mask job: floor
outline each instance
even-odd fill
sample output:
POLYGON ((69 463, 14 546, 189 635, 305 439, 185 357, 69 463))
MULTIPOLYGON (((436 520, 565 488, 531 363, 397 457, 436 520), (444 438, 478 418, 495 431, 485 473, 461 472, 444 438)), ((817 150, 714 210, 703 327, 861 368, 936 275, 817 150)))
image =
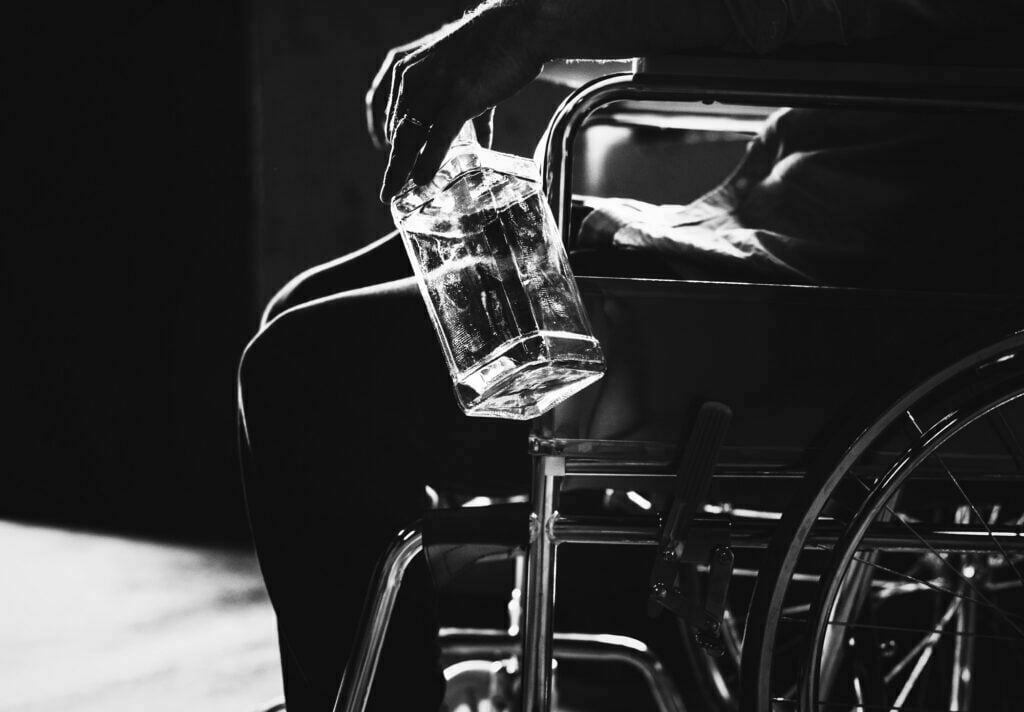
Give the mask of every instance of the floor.
POLYGON ((253 712, 281 695, 273 615, 253 555, 243 552, 173 545, 0 521, 0 709, 8 712, 118 712, 122 710, 230 712, 253 712))

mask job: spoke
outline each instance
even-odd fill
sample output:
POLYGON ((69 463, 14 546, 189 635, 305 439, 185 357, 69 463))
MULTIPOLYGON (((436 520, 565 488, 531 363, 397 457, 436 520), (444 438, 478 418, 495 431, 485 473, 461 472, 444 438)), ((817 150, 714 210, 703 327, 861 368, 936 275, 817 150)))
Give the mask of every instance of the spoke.
POLYGON ((899 572, 883 565, 872 562, 854 555, 854 559, 867 565, 894 575, 905 577, 940 593, 952 596, 960 599, 973 601, 998 613, 1011 625, 1018 634, 1021 640, 1024 640, 1024 634, 1018 626, 1013 622, 1011 618, 1019 618, 1024 621, 1022 617, 1007 612, 991 603, 987 598, 982 600, 944 588, 899 572))
POLYGON ((976 628, 975 603, 965 602, 957 609, 955 628, 958 635, 953 641, 954 651, 954 658, 951 673, 950 707, 957 710, 964 710, 969 708, 974 664, 974 638, 966 634, 976 628))
MULTIPOLYGON (((929 586, 921 583, 911 582, 902 583, 888 582, 873 582, 873 585, 880 589, 873 596, 878 600, 886 600, 893 597, 923 591, 929 590, 929 586)), ((941 581, 941 579, 933 579, 930 583, 934 586, 936 581, 941 581)))
POLYGON ((993 425, 1009 451, 1014 460, 1019 473, 1024 474, 1024 450, 1012 427, 1000 408, 988 418, 993 425))
MULTIPOLYGON (((988 522, 981 514, 941 456, 934 452, 931 457, 939 463, 942 469, 956 488, 967 505, 984 527, 989 537, 996 545, 1003 558, 1010 566, 1019 580, 1024 584, 1024 576, 1010 558, 1002 544, 993 534, 988 522)), ((919 435, 923 435, 923 431, 914 418, 912 414, 908 409, 906 415, 913 428, 917 431, 919 435)), ((1001 413, 997 410, 997 414, 1001 417, 1001 413)))
POLYGON ((901 709, 915 686, 921 674, 930 661, 934 650, 934 643, 923 650, 908 678, 905 682, 894 704, 890 709, 890 712, 901 709))
MULTIPOLYGON (((1017 618, 1024 622, 1024 617, 1012 614, 993 604, 985 597, 981 600, 961 594, 905 573, 900 572, 880 564, 861 558, 854 554, 852 559, 895 576, 903 577, 940 593, 967 600, 973 601, 996 612, 1008 622, 1018 634, 1018 638, 1011 639, 1018 643, 1024 641, 1024 634, 1018 626, 1013 623, 1012 618, 1017 618)), ((830 548, 821 544, 810 547, 821 551, 830 552, 830 548)), ((780 616, 780 620, 795 623, 806 623, 806 620, 796 619, 787 619, 780 616)), ((947 563, 944 557, 933 550, 933 554, 942 562, 947 563)))
POLYGON ((948 607, 934 628, 909 650, 905 656, 894 665, 884 677, 886 683, 890 682, 918 655, 926 648, 933 647, 940 639, 943 631, 953 617, 961 607, 962 601, 954 600, 948 607))
POLYGON ((864 703, 864 698, 862 688, 862 686, 859 675, 855 675, 853 681, 853 686, 857 704, 854 708, 854 712, 864 712, 865 708, 864 703))
MULTIPOLYGON (((859 628, 893 632, 900 632, 920 634, 928 634, 938 632, 929 629, 862 623, 854 621, 847 621, 838 620, 829 621, 829 625, 843 626, 849 628, 859 628)), ((974 633, 963 633, 955 631, 944 630, 937 633, 942 636, 953 637, 968 635, 974 638, 988 640, 1005 642, 1014 645, 1024 645, 1024 641, 1016 637, 1012 637, 974 633)), ((799 619, 794 619, 788 622, 806 622, 799 619)))
MULTIPOLYGON (((1012 620, 1013 616, 991 602, 980 589, 955 566, 939 553, 913 526, 904 516, 892 509, 889 505, 885 503, 884 508, 902 524, 920 542, 952 572, 957 579, 981 597, 980 603, 999 613, 1020 636, 1024 639, 1024 631, 1012 620)), ((962 598, 969 598, 943 588, 933 586, 924 581, 879 565, 868 562, 854 555, 854 559, 888 571, 893 574, 913 580, 945 593, 962 598)), ((865 483, 857 479, 859 483, 866 487, 865 483)), ((978 600, 973 598, 969 600, 978 600)))

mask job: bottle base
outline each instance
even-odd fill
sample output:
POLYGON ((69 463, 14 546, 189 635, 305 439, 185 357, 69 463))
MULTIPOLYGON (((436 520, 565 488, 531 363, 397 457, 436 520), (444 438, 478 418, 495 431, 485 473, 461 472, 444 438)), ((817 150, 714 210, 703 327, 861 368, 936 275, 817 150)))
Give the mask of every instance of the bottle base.
POLYGON ((499 351, 497 355, 456 381, 455 388, 459 403, 466 415, 476 417, 492 417, 517 420, 528 420, 538 417, 601 378, 604 373, 604 361, 599 344, 595 339, 575 334, 540 332, 519 339, 499 351))

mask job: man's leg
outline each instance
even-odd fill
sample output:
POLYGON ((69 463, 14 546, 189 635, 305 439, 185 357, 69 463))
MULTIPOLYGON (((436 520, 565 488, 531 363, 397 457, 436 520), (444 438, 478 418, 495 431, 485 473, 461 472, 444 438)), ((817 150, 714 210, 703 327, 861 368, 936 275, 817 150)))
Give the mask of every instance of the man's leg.
POLYGON ((265 326, 271 320, 288 309, 313 300, 354 289, 408 277, 412 272, 398 231, 393 231, 359 249, 304 271, 289 281, 269 302, 263 313, 261 326, 265 326))
MULTIPOLYGON (((292 279, 271 299, 263 313, 261 327, 290 308, 338 293, 407 277, 413 274, 399 232, 392 232, 357 250, 304 271, 292 279)), ((589 249, 573 256, 573 263, 579 274, 608 274, 614 276, 672 277, 672 272, 655 257, 608 249, 589 249)), ((572 207, 571 218, 572 231, 577 231, 592 209, 585 199, 575 199, 572 207)))
MULTIPOLYGON (((245 352, 240 370, 246 493, 254 537, 266 583, 279 620, 289 712, 330 709, 353 641, 369 578, 380 554, 398 529, 419 518, 426 481, 477 481, 482 490, 493 480, 521 479, 526 489, 529 469, 524 424, 466 418, 458 411, 436 340, 414 282, 409 280, 352 291, 290 309, 271 321, 245 352)), ((425 567, 417 564, 409 573, 397 606, 370 708, 389 711, 415 700, 417 709, 437 709, 444 688, 436 666, 436 626, 432 615, 433 595, 425 567)))

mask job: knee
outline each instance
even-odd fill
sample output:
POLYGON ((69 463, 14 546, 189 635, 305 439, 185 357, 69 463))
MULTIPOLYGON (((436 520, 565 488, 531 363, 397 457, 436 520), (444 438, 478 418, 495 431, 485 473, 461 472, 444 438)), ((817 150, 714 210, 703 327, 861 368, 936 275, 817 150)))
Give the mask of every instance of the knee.
POLYGON ((327 387, 343 376, 345 370, 357 368, 360 351, 348 348, 350 336, 368 333, 368 326, 365 322, 381 309, 370 303, 348 299, 335 299, 311 304, 306 300, 292 306, 296 290, 303 290, 299 281, 289 293, 287 287, 271 302, 259 331, 242 352, 237 373, 238 405, 244 424, 254 415, 260 420, 264 414, 292 407, 307 394, 327 387))
POLYGON ((274 381, 275 368, 272 364, 279 361, 279 357, 275 357, 274 352, 280 348, 265 315, 264 322, 257 333, 244 348, 240 357, 236 377, 236 403, 243 436, 248 436, 253 408, 253 394, 264 392, 267 386, 274 381))
POLYGON ((259 328, 263 329, 276 318, 285 312, 316 299, 326 297, 354 286, 349 283, 351 278, 349 267, 353 256, 350 254, 304 270, 287 282, 271 299, 264 310, 259 328))
POLYGON ((295 374, 305 372, 308 368, 309 340, 316 332, 301 333, 310 316, 301 309, 287 308, 287 295, 283 295, 280 303, 271 302, 266 311, 273 312, 273 317, 265 320, 258 332, 245 347, 240 358, 237 375, 239 404, 242 409, 251 408, 256 400, 265 400, 271 392, 285 388, 295 374))
POLYGON ((396 388, 401 379, 423 379, 422 368, 409 369, 409 355, 436 351, 436 341, 425 315, 415 282, 410 279, 340 294, 276 311, 287 303, 287 295, 243 351, 238 370, 238 397, 243 416, 249 411, 289 404, 299 404, 303 398, 318 398, 323 391, 332 389, 351 398, 364 390, 373 391, 376 379, 383 378, 396 388))
POLYGON ((396 231, 387 234, 364 247, 327 262, 305 270, 292 279, 274 295, 265 309, 261 321, 261 328, 284 312, 308 302, 342 292, 402 278, 409 274, 408 264, 403 255, 404 249, 396 231))
POLYGON ((315 267, 300 273, 287 282, 269 301, 262 314, 260 324, 261 333, 269 323, 282 313, 309 300, 311 282, 315 279, 319 268, 315 267))

